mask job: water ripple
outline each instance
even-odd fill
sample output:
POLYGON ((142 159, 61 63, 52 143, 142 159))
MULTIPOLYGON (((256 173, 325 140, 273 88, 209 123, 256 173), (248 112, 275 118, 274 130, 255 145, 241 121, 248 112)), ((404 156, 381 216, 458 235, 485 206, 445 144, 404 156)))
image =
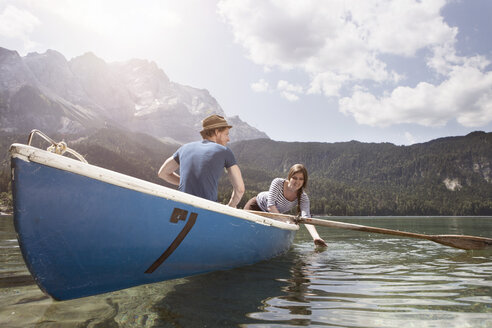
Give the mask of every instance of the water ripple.
MULTIPOLYGON (((422 241, 378 237, 366 243, 352 238, 348 243, 346 238, 335 243, 329 243, 327 252, 313 252, 304 244, 296 245, 297 262, 291 269, 291 277, 285 280, 284 294, 265 300, 266 305, 261 311, 250 313, 249 317, 262 321, 270 322, 269 327, 311 326, 356 327, 492 327, 492 258, 490 253, 477 254, 452 249, 422 241)), ((250 327, 264 327, 262 323, 247 325, 250 327)))

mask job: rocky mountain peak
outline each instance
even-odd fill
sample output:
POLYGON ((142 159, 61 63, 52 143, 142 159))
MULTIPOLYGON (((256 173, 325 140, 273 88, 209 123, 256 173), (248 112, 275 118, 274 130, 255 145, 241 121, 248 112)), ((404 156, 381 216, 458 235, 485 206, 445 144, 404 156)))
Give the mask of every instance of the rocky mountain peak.
POLYGON ((170 95, 170 90, 172 87, 170 80, 163 70, 159 68, 155 62, 150 62, 146 60, 137 59, 133 59, 128 61, 119 63, 115 63, 111 65, 114 72, 119 75, 122 81, 135 97, 136 106, 134 111, 138 112, 144 108, 154 107, 159 103, 156 100, 164 98, 170 95))
POLYGON ((4 48, 0 47, 0 63, 11 60, 17 60, 21 59, 21 58, 17 51, 4 48))
POLYGON ((103 71, 104 71, 107 65, 107 63, 101 58, 97 57, 94 53, 90 52, 87 52, 82 55, 75 57, 70 60, 70 65, 81 69, 84 68, 87 72, 91 72, 96 70, 103 71))
POLYGON ((92 53, 88 52, 81 56, 72 59, 69 63, 70 68, 85 92, 89 101, 86 105, 99 112, 108 118, 119 123, 129 119, 133 115, 134 99, 124 83, 120 78, 118 74, 111 69, 110 65, 103 60, 92 53))
POLYGON ((53 93, 65 99, 75 103, 82 102, 87 96, 77 78, 73 73, 65 57, 59 52, 52 50, 47 50, 44 54, 34 53, 30 53, 25 57, 23 59, 25 64, 26 64, 47 93, 53 93))
MULTIPOLYGON (((54 50, 48 50, 43 54, 31 53, 22 58, 16 51, 0 48, 0 131, 21 132, 25 130, 43 127, 47 130, 68 133, 73 126, 79 132, 84 129, 100 126, 106 123, 139 132, 143 132, 162 139, 175 140, 181 143, 200 139, 201 119, 213 113, 226 116, 216 99, 205 89, 199 89, 172 82, 162 69, 154 62, 142 59, 134 59, 117 63, 108 63, 90 51, 69 61, 60 53, 54 50)), ((230 119, 236 122, 230 136, 235 140, 263 138, 268 136, 235 117, 230 119)))
POLYGON ((38 85, 38 82, 17 51, 8 50, 0 47, 0 91, 3 91, 12 94, 19 90, 22 86, 27 84, 32 85, 38 85))
POLYGON ((66 58, 59 52, 51 49, 49 49, 42 53, 42 54, 35 52, 28 53, 24 58, 24 59, 37 58, 45 58, 49 60, 60 62, 67 62, 66 58))

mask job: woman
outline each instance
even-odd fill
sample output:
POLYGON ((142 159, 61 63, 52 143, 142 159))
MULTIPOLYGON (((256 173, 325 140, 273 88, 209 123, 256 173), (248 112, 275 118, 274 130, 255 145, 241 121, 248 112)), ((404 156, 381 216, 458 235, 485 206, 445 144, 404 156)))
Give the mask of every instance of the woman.
MULTIPOLYGON (((243 209, 247 210, 251 210, 278 213, 283 213, 288 211, 297 205, 297 213, 304 217, 310 217, 310 205, 308 195, 303 191, 307 184, 308 176, 306 168, 301 164, 295 164, 290 168, 287 179, 275 178, 271 183, 269 191, 262 192, 248 201, 243 209)), ((305 224, 306 227, 313 239, 316 246, 327 246, 324 240, 320 238, 316 228, 312 225, 305 224)))

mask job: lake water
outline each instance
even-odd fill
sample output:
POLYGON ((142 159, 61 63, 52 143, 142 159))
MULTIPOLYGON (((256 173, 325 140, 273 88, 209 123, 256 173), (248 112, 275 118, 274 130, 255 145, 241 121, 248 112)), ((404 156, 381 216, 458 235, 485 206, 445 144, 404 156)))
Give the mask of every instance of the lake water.
MULTIPOLYGON (((492 250, 466 251, 443 246, 429 241, 337 229, 317 228, 329 247, 322 251, 314 249, 306 230, 303 226, 288 253, 265 262, 237 269, 137 287, 106 294, 62 302, 54 301, 42 293, 31 277, 24 263, 18 246, 11 216, 0 216, 0 327, 295 327, 419 327, 492 327, 492 250)), ((370 218, 346 217, 335 219, 345 222, 429 234, 462 234, 492 237, 492 217, 382 217, 370 218)))

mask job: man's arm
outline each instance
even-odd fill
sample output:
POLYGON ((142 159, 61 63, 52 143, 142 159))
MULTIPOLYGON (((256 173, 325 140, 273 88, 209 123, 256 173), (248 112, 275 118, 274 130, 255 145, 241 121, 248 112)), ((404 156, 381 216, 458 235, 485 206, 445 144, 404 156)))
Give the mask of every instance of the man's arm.
POLYGON ((229 200, 228 206, 235 207, 236 207, 239 202, 241 199, 245 191, 244 183, 242 177, 241 172, 238 166, 239 165, 233 165, 227 169, 228 176, 231 183, 233 187, 233 189, 230 201, 229 200))
POLYGON ((179 168, 179 164, 175 161, 173 157, 169 157, 164 163, 161 167, 158 172, 158 176, 164 180, 170 183, 175 185, 179 185, 180 181, 180 177, 175 171, 179 168))

